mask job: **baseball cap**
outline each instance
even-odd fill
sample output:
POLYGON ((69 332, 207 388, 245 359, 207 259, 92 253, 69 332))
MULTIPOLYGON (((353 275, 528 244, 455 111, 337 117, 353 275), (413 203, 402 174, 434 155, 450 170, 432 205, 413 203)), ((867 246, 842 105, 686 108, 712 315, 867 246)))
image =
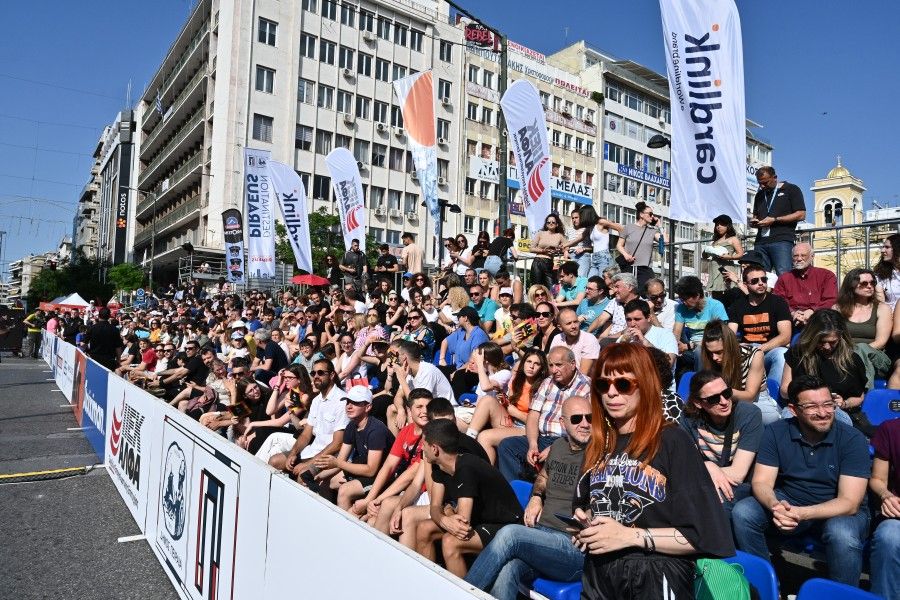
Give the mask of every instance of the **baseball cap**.
POLYGON ((414 274, 411 272, 405 272, 402 277, 404 278, 404 279, 413 277, 414 274))
POLYGON ((231 338, 232 340, 243 339, 244 335, 241 333, 236 331, 231 334, 231 338))
POLYGON ((244 321, 240 320, 236 320, 230 324, 230 328, 234 329, 237 328, 242 328, 246 327, 246 323, 244 321))
POLYGON ((767 272, 771 270, 771 263, 768 257, 757 250, 752 249, 745 252, 745 254, 737 260, 739 264, 753 264, 761 266, 767 272))
POLYGON ((733 226, 733 221, 731 217, 726 214, 721 214, 713 219, 713 223, 717 225, 729 226, 733 226))
POLYGON ((499 291, 499 295, 507 295, 512 296, 513 292, 511 287, 501 287, 499 291))
POLYGON ((372 403, 372 391, 367 387, 358 385, 351 387, 346 396, 342 398, 342 400, 354 402, 359 402, 372 403))
POLYGON ((480 321, 479 313, 472 307, 464 307, 453 316, 460 317, 466 317, 470 323, 474 324, 478 324, 480 321))

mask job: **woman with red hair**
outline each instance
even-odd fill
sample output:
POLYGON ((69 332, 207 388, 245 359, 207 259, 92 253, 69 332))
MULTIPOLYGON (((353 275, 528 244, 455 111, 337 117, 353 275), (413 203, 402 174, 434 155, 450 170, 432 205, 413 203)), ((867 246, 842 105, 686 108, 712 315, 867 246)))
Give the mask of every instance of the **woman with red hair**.
POLYGON ((680 428, 665 422, 661 409, 661 386, 652 358, 643 346, 619 342, 602 349, 592 378, 592 436, 585 453, 584 472, 577 486, 575 516, 584 527, 572 539, 586 554, 583 578, 583 597, 597 599, 693 597, 696 558, 733 556, 735 551, 728 522, 702 461, 690 437, 680 428))

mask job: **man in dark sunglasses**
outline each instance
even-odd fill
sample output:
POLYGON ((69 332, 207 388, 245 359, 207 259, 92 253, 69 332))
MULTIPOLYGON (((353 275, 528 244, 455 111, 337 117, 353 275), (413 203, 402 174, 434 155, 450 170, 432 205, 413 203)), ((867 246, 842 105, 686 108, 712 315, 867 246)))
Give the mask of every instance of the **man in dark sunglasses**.
POLYGON ((563 402, 559 422, 566 435, 556 440, 550 447, 546 462, 537 475, 524 515, 524 525, 514 524, 504 526, 480 554, 466 576, 466 581, 498 598, 514 598, 521 583, 529 587, 535 577, 566 582, 580 580, 584 556, 571 542, 571 533, 567 531, 568 525, 557 518, 554 514, 571 514, 577 478, 570 474, 580 472, 584 451, 591 437, 591 406, 589 397, 573 396, 563 402), (524 562, 528 569, 513 569, 508 572, 519 574, 519 578, 497 576, 512 560, 524 562), (509 548, 519 549, 510 553, 509 548))
POLYGON ((740 338, 742 343, 759 347, 764 353, 764 363, 768 378, 781 381, 785 363, 785 355, 792 336, 792 326, 790 309, 786 300, 769 292, 767 274, 761 266, 751 265, 744 269, 742 277, 749 294, 728 306, 729 326, 740 338))

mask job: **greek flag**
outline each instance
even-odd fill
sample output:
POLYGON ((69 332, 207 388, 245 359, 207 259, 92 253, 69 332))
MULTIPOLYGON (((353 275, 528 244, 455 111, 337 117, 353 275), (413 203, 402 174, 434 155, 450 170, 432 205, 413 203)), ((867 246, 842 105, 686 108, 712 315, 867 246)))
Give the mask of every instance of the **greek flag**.
POLYGON ((161 93, 161 89, 158 87, 155 102, 155 107, 161 118, 164 113, 162 105, 161 93))

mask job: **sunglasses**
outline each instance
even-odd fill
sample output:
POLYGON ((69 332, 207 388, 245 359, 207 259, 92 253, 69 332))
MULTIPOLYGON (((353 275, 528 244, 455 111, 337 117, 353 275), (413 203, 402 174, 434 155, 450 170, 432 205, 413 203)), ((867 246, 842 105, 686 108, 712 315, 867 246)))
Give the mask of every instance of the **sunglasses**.
POLYGON ((653 295, 649 295, 647 296, 649 300, 654 301, 665 299, 666 295, 665 293, 661 293, 663 294, 653 295))
POLYGON ((535 314, 539 317, 545 318, 549 318, 553 316, 553 313, 548 311, 540 311, 535 314))
POLYGON ((722 391, 716 394, 706 397, 700 397, 699 399, 701 402, 711 406, 720 403, 721 399, 730 400, 733 395, 733 389, 729 386, 722 391))
POLYGON ((470 292, 470 296, 473 297, 479 297, 482 295, 481 292, 470 292))
POLYGON ((536 297, 546 297, 547 295, 547 293, 543 291, 538 291, 533 295, 536 297))
POLYGON ((767 276, 762 276, 760 277, 752 278, 748 280, 748 284, 753 285, 755 285, 759 283, 767 283, 767 276))
POLYGON ((409 318, 409 320, 420 320, 422 317, 419 315, 410 315, 409 318))
POLYGON ((584 419, 588 424, 592 424, 592 415, 589 413, 585 414, 580 414, 570 415, 568 418, 572 425, 579 425, 584 419))
POLYGON ((619 377, 613 378, 603 377, 599 377, 595 379, 596 390, 601 394, 606 394, 613 385, 620 394, 631 394, 637 387, 636 380, 626 377, 619 377))
POLYGON ((332 372, 328 370, 315 369, 317 370, 312 370, 311 373, 313 376, 326 377, 330 376, 332 372))
POLYGON ((858 282, 857 287, 873 287, 874 285, 874 281, 866 280, 862 280, 858 282))

